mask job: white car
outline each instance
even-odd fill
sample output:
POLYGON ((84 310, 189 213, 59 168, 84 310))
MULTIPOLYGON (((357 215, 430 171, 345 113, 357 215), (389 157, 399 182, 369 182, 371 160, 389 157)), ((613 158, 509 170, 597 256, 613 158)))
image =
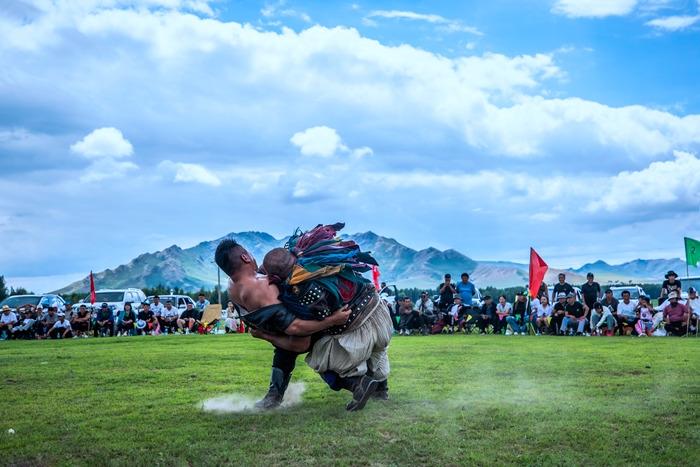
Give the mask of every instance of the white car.
MULTIPOLYGON (((174 308, 176 308, 181 315, 186 308, 188 303, 191 303, 196 309, 196 304, 194 300, 190 297, 186 295, 159 295, 160 303, 164 306, 167 301, 170 300, 174 308)), ((153 303, 154 296, 149 296, 146 301, 149 303, 153 303)))
POLYGON ((136 314, 142 302, 146 301, 146 295, 141 289, 133 288, 125 289, 106 289, 95 291, 95 301, 94 305, 90 305, 90 298, 89 294, 85 299, 79 301, 78 306, 83 304, 93 311, 97 311, 101 307, 102 303, 106 303, 112 311, 115 317, 124 309, 124 303, 131 303, 133 310, 136 314))

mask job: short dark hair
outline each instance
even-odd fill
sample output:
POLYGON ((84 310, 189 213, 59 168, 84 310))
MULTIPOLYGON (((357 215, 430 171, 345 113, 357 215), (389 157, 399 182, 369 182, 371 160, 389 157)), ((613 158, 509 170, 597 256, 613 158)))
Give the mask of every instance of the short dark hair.
POLYGON ((631 291, 625 290, 620 294, 622 295, 626 295, 624 294, 631 295, 630 292, 631 291))
POLYGON ((607 293, 611 293, 613 292, 612 289, 609 288, 605 290, 606 295, 607 293))
POLYGON ((239 257, 240 253, 245 249, 233 239, 223 239, 216 248, 215 257, 215 261, 221 270, 229 276, 236 272, 241 265, 242 262, 239 257))
POLYGON ((461 275, 461 277, 465 277, 469 278, 469 274, 465 272, 464 271, 461 275))
POLYGON ((444 278, 451 278, 451 274, 447 273, 444 275, 444 278))

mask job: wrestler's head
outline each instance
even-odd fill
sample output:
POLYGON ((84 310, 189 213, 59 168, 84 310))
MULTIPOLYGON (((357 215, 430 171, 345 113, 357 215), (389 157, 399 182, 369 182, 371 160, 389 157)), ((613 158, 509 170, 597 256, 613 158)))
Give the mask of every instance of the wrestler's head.
POLYGON ((275 248, 266 254, 263 260, 262 267, 263 272, 266 274, 272 283, 280 283, 286 280, 291 275, 296 258, 288 249, 279 247, 281 248, 275 248))
POLYGON ((257 264, 253 256, 241 245, 234 240, 230 239, 224 239, 218 244, 215 254, 215 262, 228 276, 232 278, 241 272, 248 270, 254 273, 257 269, 257 264))

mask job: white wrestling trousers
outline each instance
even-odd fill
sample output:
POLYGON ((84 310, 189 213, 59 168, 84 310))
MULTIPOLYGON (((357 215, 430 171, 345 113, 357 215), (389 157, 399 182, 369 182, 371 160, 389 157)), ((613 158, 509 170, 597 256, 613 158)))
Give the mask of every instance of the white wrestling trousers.
POLYGON ((367 317, 363 323, 355 329, 338 335, 327 335, 318 340, 306 358, 307 364, 317 372, 334 371, 342 377, 361 376, 371 370, 375 379, 381 381, 387 379, 390 372, 390 366, 387 351, 393 332, 393 327, 391 317, 387 308, 382 300, 378 300, 376 307, 368 313, 367 317))

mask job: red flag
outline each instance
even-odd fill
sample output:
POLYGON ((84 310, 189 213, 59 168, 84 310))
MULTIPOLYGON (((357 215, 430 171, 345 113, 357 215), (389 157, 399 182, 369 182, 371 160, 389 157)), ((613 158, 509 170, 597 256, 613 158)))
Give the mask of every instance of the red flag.
POLYGON ((95 288, 93 274, 91 270, 90 275, 90 301, 92 305, 94 305, 96 300, 95 288))
POLYGON ((381 290, 380 289, 380 285, 379 280, 380 272, 378 266, 374 265, 372 267, 372 277, 374 285, 377 291, 381 290))
POLYGON ((540 286, 548 269, 548 265, 544 261, 532 247, 530 253, 529 276, 529 289, 531 297, 536 297, 540 286))

